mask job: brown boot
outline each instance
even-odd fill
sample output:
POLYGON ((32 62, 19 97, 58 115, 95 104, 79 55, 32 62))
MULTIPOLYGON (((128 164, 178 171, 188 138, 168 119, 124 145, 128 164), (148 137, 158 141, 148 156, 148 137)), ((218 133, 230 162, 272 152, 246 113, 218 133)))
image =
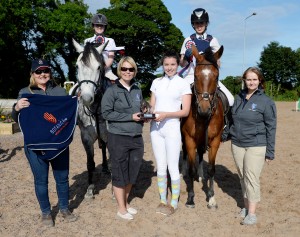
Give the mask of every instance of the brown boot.
POLYGON ((67 209, 65 210, 61 210, 60 212, 62 217, 68 222, 73 222, 77 220, 78 218, 77 216, 70 212, 71 211, 67 209))
POLYGON ((173 214, 174 214, 175 210, 173 206, 172 208, 172 206, 168 204, 163 210, 164 214, 165 215, 169 216, 173 214))
POLYGON ((42 223, 43 225, 48 227, 52 227, 54 226, 54 222, 51 214, 42 214, 42 223))
POLYGON ((165 215, 163 210, 166 208, 166 204, 162 203, 160 203, 156 209, 156 213, 162 214, 165 215))

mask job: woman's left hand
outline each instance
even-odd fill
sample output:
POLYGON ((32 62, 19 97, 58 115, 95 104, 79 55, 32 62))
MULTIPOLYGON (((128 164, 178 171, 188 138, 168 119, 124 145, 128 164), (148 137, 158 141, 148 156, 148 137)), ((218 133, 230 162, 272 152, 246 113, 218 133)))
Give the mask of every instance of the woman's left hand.
POLYGON ((265 157, 265 162, 266 160, 267 164, 270 164, 272 160, 273 159, 268 158, 270 157, 265 157))

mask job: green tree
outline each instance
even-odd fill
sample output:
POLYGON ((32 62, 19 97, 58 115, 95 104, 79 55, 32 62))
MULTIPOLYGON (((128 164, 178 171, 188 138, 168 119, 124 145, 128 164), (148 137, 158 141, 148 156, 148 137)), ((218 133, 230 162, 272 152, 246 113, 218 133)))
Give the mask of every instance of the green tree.
POLYGON ((234 76, 227 76, 226 78, 222 80, 222 82, 230 92, 234 95, 238 94, 240 92, 242 83, 242 80, 240 76, 232 77, 234 76))
POLYGON ((35 56, 44 55, 50 61, 51 65, 55 72, 55 76, 59 78, 62 83, 67 80, 76 81, 76 73, 75 62, 78 55, 73 48, 72 43, 72 37, 79 41, 83 40, 88 33, 86 22, 90 16, 87 12, 87 5, 83 4, 83 0, 65 1, 51 0, 45 1, 41 0, 37 2, 35 9, 35 29, 34 42, 36 47, 35 56), (65 71, 69 72, 67 78, 65 76, 65 71), (61 67, 65 65, 65 68, 61 67))
MULTIPOLYGON (((160 65, 160 60, 163 54, 166 49, 172 49, 178 52, 184 39, 181 31, 171 22, 172 18, 171 15, 161 0, 111 0, 109 9, 99 9, 98 12, 107 16, 108 20, 108 24, 107 35, 112 37, 116 42, 117 46, 125 46, 126 55, 132 56, 138 64, 139 72, 136 77, 145 81, 155 77, 153 74, 160 65)), ((118 57, 114 60, 118 62, 118 57)))
MULTIPOLYGON (((91 15, 87 13, 87 5, 81 0, 9 0, 0 2, 0 67, 1 71, 0 80, 0 97, 15 98, 20 88, 28 85, 30 63, 33 58, 43 57, 49 61, 53 69, 54 76, 62 82, 66 80, 76 81, 76 73, 75 62, 78 55, 75 51, 72 44, 72 37, 81 42, 93 33, 90 21, 91 15)), ((153 74, 160 65, 159 61, 165 49, 173 49, 179 52, 183 39, 182 33, 171 21, 171 16, 161 0, 111 0, 111 8, 99 11, 108 17, 109 25, 107 34, 116 40, 117 46, 126 46, 126 55, 130 55, 137 61, 139 69, 138 77, 145 79, 154 78, 153 74)), ((116 62, 120 59, 117 55, 116 62)))
POLYGON ((61 83, 68 79, 76 81, 76 73, 75 62, 78 55, 73 48, 72 43, 72 38, 76 38, 77 42, 82 40, 88 35, 87 21, 91 16, 87 12, 87 7, 82 0, 67 0, 63 1, 55 0, 9 0, 0 2, 0 67, 1 71, 0 80, 0 97, 5 98, 13 98, 17 96, 19 89, 29 84, 29 73, 31 60, 35 58, 43 57, 49 61, 53 69, 54 75, 61 83), (65 75, 66 71, 68 74, 66 79, 65 75))
MULTIPOLYGON (((278 42, 272 42, 266 47, 265 47, 261 54, 260 60, 259 67, 262 71, 266 80, 272 83, 268 83, 272 88, 276 88, 278 94, 281 89, 285 90, 285 89, 289 90, 298 85, 300 81, 299 68, 300 64, 299 63, 299 55, 289 47, 280 46, 278 42)), ((274 94, 274 92, 270 91, 271 94, 274 94)))
POLYGON ((0 6, 0 68, 1 72, 0 77, 0 98, 8 98, 12 95, 16 98, 18 90, 28 84, 30 63, 28 57, 31 52, 29 45, 32 34, 31 30, 33 26, 33 12, 31 8, 31 1, 27 0, 21 1, 13 1, 9 0, 7 1, 1 1, 0 6))

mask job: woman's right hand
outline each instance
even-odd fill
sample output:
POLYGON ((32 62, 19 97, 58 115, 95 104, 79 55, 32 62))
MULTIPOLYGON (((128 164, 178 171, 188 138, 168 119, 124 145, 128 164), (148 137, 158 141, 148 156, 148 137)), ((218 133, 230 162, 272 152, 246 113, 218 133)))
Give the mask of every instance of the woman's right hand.
POLYGON ((19 111, 24 108, 29 107, 30 104, 27 98, 20 98, 22 99, 18 100, 15 106, 15 110, 18 111, 19 111))
POLYGON ((139 113, 136 113, 132 115, 132 119, 137 122, 141 121, 141 117, 140 116, 141 112, 137 112, 139 113))

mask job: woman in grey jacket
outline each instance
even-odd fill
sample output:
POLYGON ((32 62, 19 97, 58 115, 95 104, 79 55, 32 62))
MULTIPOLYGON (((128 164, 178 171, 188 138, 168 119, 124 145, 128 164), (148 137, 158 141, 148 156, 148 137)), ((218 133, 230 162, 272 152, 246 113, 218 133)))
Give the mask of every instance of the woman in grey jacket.
POLYGON ((118 205, 118 209, 117 216, 124 219, 129 220, 133 220, 133 215, 137 214, 137 210, 129 206, 128 201, 128 197, 133 184, 135 184, 141 166, 144 150, 144 144, 142 136, 143 122, 139 116, 141 112, 142 92, 138 86, 133 82, 133 78, 136 76, 137 68, 135 61, 130 57, 125 57, 120 60, 117 69, 117 73, 119 77, 113 85, 107 89, 102 99, 101 108, 103 118, 108 121, 108 140, 107 145, 110 155, 112 170, 112 181, 113 189, 118 205))
POLYGON ((260 182, 259 178, 265 162, 269 162, 274 159, 276 124, 276 108, 275 104, 264 92, 264 79, 262 74, 258 68, 254 67, 250 67, 243 73, 244 88, 236 98, 232 110, 233 125, 229 128, 232 142, 232 152, 239 176, 243 194, 245 207, 241 210, 240 215, 244 218, 241 224, 246 225, 254 225, 257 221, 255 212, 257 205, 260 200, 260 182))

